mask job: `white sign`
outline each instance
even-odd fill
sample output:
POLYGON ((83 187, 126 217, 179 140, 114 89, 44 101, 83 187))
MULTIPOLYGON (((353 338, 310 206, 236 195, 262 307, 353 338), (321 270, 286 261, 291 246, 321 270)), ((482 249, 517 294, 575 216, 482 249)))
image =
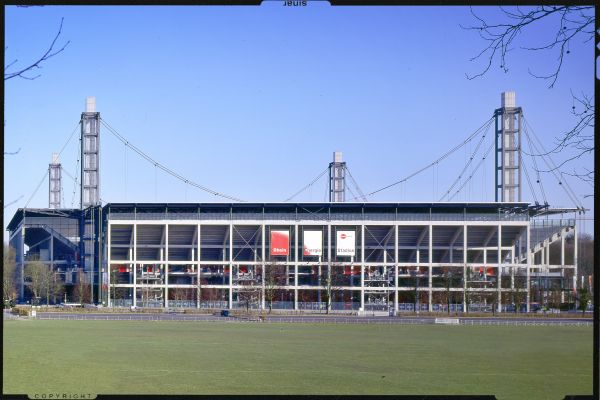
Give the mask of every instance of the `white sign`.
POLYGON ((303 255, 308 256, 322 256, 322 231, 303 231, 303 255))
POLYGON ((336 256, 355 256, 355 231, 336 231, 336 256))

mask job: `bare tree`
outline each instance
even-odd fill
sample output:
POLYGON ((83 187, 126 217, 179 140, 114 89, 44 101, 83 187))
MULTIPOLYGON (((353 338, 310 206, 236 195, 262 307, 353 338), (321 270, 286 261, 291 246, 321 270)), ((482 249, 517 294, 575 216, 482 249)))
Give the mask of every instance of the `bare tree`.
POLYGON ((326 313, 329 313, 332 307, 332 303, 336 296, 338 292, 342 291, 343 279, 343 267, 333 264, 326 268, 322 268, 321 273, 321 283, 324 289, 323 294, 324 299, 326 304, 326 313))
POLYGON ((26 265, 24 269, 24 275, 25 279, 29 284, 29 288, 33 296, 32 300, 32 304, 37 304, 40 298, 44 291, 45 287, 45 274, 48 267, 39 260, 34 260, 26 265))
POLYGON ((3 299, 5 305, 9 305, 14 302, 17 294, 15 283, 16 266, 15 261, 15 250, 11 247, 5 244, 4 246, 3 263, 2 267, 3 271, 3 299))
POLYGON ((238 301, 244 305, 246 309, 246 313, 249 313, 250 305, 257 303, 260 299, 262 291, 260 287, 252 285, 248 285, 238 290, 238 301))
MULTIPOLYGON (((473 75, 466 75, 469 80, 485 75, 496 62, 505 73, 509 72, 508 55, 519 41, 521 35, 534 30, 545 23, 554 24, 555 33, 544 42, 536 45, 520 46, 522 50, 530 51, 534 53, 544 51, 556 54, 556 62, 551 68, 550 72, 539 74, 528 71, 533 77, 549 81, 549 88, 553 88, 557 81, 564 63, 571 52, 571 43, 579 42, 586 43, 592 40, 595 34, 595 6, 573 5, 571 6, 540 6, 523 8, 517 7, 506 8, 500 7, 502 20, 493 23, 479 16, 471 9, 471 13, 477 22, 472 26, 463 27, 464 29, 476 31, 487 44, 471 61, 485 60, 483 70, 473 75)), ((575 159, 594 153, 594 134, 586 128, 593 128, 595 111, 593 96, 589 97, 584 92, 578 97, 571 92, 573 100, 572 113, 575 119, 574 127, 561 135, 552 150, 532 156, 541 156, 559 152, 567 148, 574 150, 574 155, 549 169, 541 172, 551 172, 559 169, 575 159)), ((577 177, 593 185, 594 171, 583 167, 583 171, 572 170, 572 172, 560 171, 565 174, 577 177)))
POLYGON ((75 297, 75 301, 82 304, 91 302, 90 295, 90 285, 91 284, 87 283, 86 274, 80 269, 77 274, 77 282, 74 288, 73 293, 75 297))
POLYGON ((51 303, 49 302, 56 303, 57 297, 59 298, 64 292, 64 285, 57 272, 53 271, 49 266, 43 273, 43 296, 46 302, 47 306, 51 303))
POLYGON ((449 268, 444 266, 442 275, 445 289, 445 298, 447 306, 447 313, 450 314, 451 303, 452 299, 452 293, 450 289, 452 286, 453 279, 453 275, 449 268))
POLYGON ((520 312, 521 305, 526 299, 526 292, 527 278, 519 273, 519 267, 512 267, 514 276, 514 286, 512 290, 512 297, 515 308, 514 313, 520 312))
POLYGON ((265 299, 268 303, 269 309, 269 313, 271 313, 273 300, 275 299, 276 294, 279 287, 285 285, 286 275, 285 266, 273 263, 265 266, 264 282, 264 293, 265 299))
MULTIPOLYGON (((44 54, 35 61, 23 67, 18 68, 16 71, 10 71, 11 67, 16 66, 18 59, 14 60, 4 67, 4 80, 6 81, 10 79, 18 77, 23 79, 34 80, 41 76, 40 74, 32 76, 27 76, 31 71, 42 68, 42 66, 46 61, 60 53, 67 47, 70 41, 67 41, 63 46, 58 49, 55 48, 57 40, 58 40, 61 34, 63 25, 64 18, 61 18, 60 26, 49 47, 44 54)), ((8 49, 6 46, 5 51, 8 49)))

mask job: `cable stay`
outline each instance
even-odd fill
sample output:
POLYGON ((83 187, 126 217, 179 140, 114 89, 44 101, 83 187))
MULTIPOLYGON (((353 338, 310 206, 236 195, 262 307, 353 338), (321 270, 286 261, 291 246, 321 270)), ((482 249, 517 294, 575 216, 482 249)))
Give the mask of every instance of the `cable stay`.
POLYGON ((526 178, 527 182, 534 199, 536 205, 540 205, 535 191, 533 186, 525 163, 525 159, 523 158, 522 157, 521 162, 526 178))
POLYGON ((445 193, 438 201, 443 201, 443 199, 449 196, 452 190, 459 182, 475 158, 475 156, 479 150, 485 139, 487 135, 489 129, 492 123, 489 123, 483 133, 481 138, 477 144, 469 159, 457 177, 445 193))
POLYGON ((348 191, 350 192, 353 197, 354 195, 354 198, 360 197, 358 196, 354 193, 354 191, 349 187, 351 186, 347 186, 348 191))
POLYGON ((327 168, 320 173, 317 177, 313 179, 310 183, 306 185, 291 196, 284 200, 284 202, 287 202, 291 200, 304 191, 310 187, 320 179, 324 174, 328 172, 329 168, 328 166, 327 168))
POLYGON ((539 172, 551 173, 557 180, 559 185, 562 186, 566 194, 577 208, 584 209, 583 205, 577 201, 577 197, 565 179, 563 174, 553 161, 551 157, 547 154, 547 152, 542 143, 532 130, 533 139, 540 145, 539 149, 537 145, 529 136, 529 129, 527 129, 528 124, 526 122, 524 132, 529 139, 534 151, 540 154, 540 156, 548 168, 547 171, 536 169, 539 172))
MULTIPOLYGON (((480 133, 482 129, 486 129, 488 125, 492 123, 494 117, 492 116, 481 126, 460 143, 434 161, 405 177, 397 181, 378 189, 367 194, 366 196, 371 196, 382 191, 390 188, 399 184, 403 183, 416 176, 437 164, 442 161, 467 144, 480 133)), ((356 198, 350 199, 355 200, 356 198)))
MULTIPOLYGON (((27 208, 29 204, 38 191, 42 184, 45 180, 49 173, 49 169, 46 169, 42 178, 34 191, 25 204, 23 208, 27 208)), ((69 136, 69 137, 65 143, 62 147, 58 154, 60 155, 65 149, 70 142, 80 124, 80 120, 78 122, 69 136)), ((21 196, 21 197, 13 202, 9 204, 9 205, 21 199, 24 196, 21 196)), ((5 207, 8 206, 7 204, 5 207)))
POLYGON ((7 204, 5 204, 3 208, 5 209, 13 204, 17 203, 21 198, 23 198, 24 195, 20 195, 17 199, 7 204))
MULTIPOLYGON (((357 196, 353 193, 351 194, 355 197, 354 198, 360 197, 363 201, 367 202, 368 200, 367 198, 358 185, 358 184, 354 178, 353 177, 348 167, 346 166, 345 165, 345 169, 349 176, 355 188, 359 194, 359 196, 357 196)), ((348 188, 350 189, 349 185, 348 188)))
POLYGON ((23 208, 27 208, 27 207, 35 195, 38 191, 44 181, 49 174, 49 169, 46 169, 42 178, 34 191, 28 200, 23 208))
POLYGON ((58 154, 60 156, 70 142, 81 123, 81 121, 78 121, 78 122, 71 133, 68 139, 62 147, 58 154))
POLYGON ((75 171, 74 176, 75 174, 73 190, 72 194, 71 207, 72 208, 74 207, 74 203, 76 196, 76 191, 78 184, 77 173, 79 169, 80 157, 81 155, 79 151, 77 157, 75 171))
POLYGON ((461 185, 457 190, 448 200, 451 201, 469 182, 473 177, 477 171, 481 166, 486 159, 490 152, 494 147, 494 143, 492 143, 488 148, 485 153, 481 159, 464 182, 461 185))
POLYGON ((102 118, 101 122, 109 131, 112 134, 126 146, 130 148, 147 161, 156 167, 161 169, 170 175, 183 182, 186 184, 193 186, 205 192, 237 202, 244 202, 244 200, 213 190, 188 179, 165 166, 148 155, 131 143, 124 137, 121 135, 102 118))
MULTIPOLYGON (((577 199, 577 196, 570 186, 565 178, 563 172, 559 168, 554 162, 551 156, 549 154, 545 157, 541 157, 544 159, 547 159, 550 163, 552 167, 550 171, 556 172, 557 170, 560 175, 559 186, 563 183, 566 190, 570 192, 574 199, 577 199)), ((531 130, 532 134, 534 138, 539 144, 542 150, 546 153, 546 150, 543 145, 543 144, 532 129, 531 130)), ((574 204, 579 207, 583 208, 582 204, 574 200, 574 204)), ((531 128, 531 126, 527 123, 525 124, 531 128)), ((554 174, 556 178, 556 174, 554 174)), ((546 171, 541 171, 544 172, 546 171)))
MULTIPOLYGON (((536 157, 532 155, 531 155, 534 166, 534 169, 536 173, 536 179, 539 186, 544 201, 544 205, 548 204, 541 177, 539 169, 537 165, 536 157)), ((530 148, 532 152, 533 150, 533 145, 531 139, 526 128, 525 125, 523 130, 525 133, 526 138, 530 148)))

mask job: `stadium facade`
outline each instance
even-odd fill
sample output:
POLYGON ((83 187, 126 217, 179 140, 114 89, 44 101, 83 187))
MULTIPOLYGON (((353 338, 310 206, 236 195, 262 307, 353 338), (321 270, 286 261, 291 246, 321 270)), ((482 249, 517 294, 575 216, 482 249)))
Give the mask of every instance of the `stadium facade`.
POLYGON ((20 301, 32 298, 22 270, 28 263, 38 259, 52 268, 68 287, 68 297, 77 283, 85 283, 90 293, 90 302, 114 306, 215 308, 331 309, 341 311, 398 311, 418 309, 423 311, 464 310, 506 311, 518 306, 529 311, 558 291, 563 303, 574 289, 577 272, 577 245, 572 253, 564 251, 567 237, 577 238, 575 219, 550 219, 539 216, 540 208, 524 203, 326 203, 111 203, 79 209, 19 209, 9 223, 10 244, 16 251, 20 301))

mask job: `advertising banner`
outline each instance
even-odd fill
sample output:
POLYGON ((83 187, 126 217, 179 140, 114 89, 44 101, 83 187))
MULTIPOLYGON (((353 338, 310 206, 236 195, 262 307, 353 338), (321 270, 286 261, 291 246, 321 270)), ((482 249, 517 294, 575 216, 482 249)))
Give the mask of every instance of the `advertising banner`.
POLYGON ((308 256, 322 256, 322 231, 303 231, 303 255, 308 256))
POLYGON ((270 251, 270 256, 289 256, 289 230, 271 230, 270 251))
POLYGON ((336 256, 355 256, 355 231, 340 231, 342 230, 336 232, 336 256))

